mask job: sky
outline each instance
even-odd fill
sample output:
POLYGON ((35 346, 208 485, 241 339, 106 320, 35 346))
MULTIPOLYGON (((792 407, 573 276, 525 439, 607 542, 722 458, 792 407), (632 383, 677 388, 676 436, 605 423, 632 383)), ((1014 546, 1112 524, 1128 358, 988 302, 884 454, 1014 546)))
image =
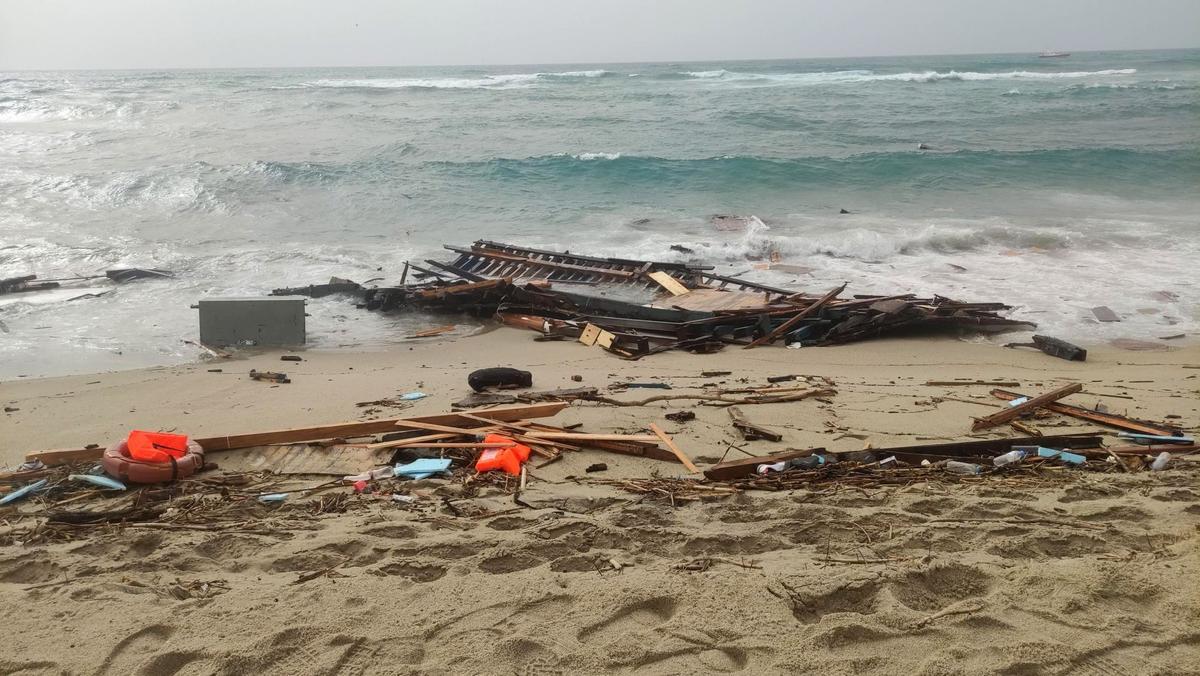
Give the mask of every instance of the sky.
POLYGON ((984 53, 1145 49, 1200 47, 1200 0, 802 0, 0 0, 0 70, 444 65, 588 63, 984 53))

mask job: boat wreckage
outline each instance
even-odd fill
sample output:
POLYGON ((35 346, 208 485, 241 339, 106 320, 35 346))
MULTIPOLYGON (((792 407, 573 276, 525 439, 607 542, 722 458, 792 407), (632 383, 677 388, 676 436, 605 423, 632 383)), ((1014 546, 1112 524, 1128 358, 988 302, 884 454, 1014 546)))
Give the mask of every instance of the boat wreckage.
POLYGON ((675 348, 704 354, 735 345, 747 349, 775 343, 801 347, 837 345, 887 335, 928 332, 991 332, 1032 329, 1035 325, 999 315, 1012 307, 998 302, 961 302, 940 296, 924 297, 908 294, 886 296, 862 295, 844 296, 846 284, 817 295, 714 273, 712 266, 599 257, 535 249, 481 240, 469 248, 446 245, 457 257, 449 262, 425 260, 426 267, 406 262, 399 285, 368 288, 335 277, 330 284, 274 290, 273 295, 323 296, 335 293, 352 293, 365 309, 382 312, 419 311, 493 317, 507 325, 534 330, 545 340, 575 339, 632 360, 675 348))

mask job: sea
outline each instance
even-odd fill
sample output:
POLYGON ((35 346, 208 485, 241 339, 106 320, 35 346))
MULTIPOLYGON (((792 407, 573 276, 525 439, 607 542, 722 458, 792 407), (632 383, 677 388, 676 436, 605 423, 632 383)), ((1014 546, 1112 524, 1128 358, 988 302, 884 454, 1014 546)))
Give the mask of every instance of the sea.
MULTIPOLYGON (((1077 53, 1061 59, 1025 54, 754 61, 458 67, 54 72, 0 72, 0 276, 83 277, 126 266, 168 269, 177 276, 116 286, 83 283, 95 295, 34 293, 0 299, 0 378, 44 376, 186 362, 198 359, 196 301, 204 298, 258 295, 275 288, 325 282, 331 275, 382 284, 397 283, 403 262, 449 257, 442 247, 484 239, 589 254, 712 264, 717 270, 814 293, 848 281, 850 293, 910 292, 1013 304, 1012 316, 1038 322, 1039 332, 1090 344, 1124 338, 1150 340, 1200 329, 1200 50, 1077 53), (746 227, 735 232, 713 227, 713 215, 739 216, 746 227), (1098 323, 1090 308, 1109 306, 1123 321, 1098 323)), ((418 315, 378 315, 335 297, 308 301, 310 347, 371 349, 401 344, 412 331, 458 320, 418 315)), ((464 320, 459 335, 479 330, 464 320)))

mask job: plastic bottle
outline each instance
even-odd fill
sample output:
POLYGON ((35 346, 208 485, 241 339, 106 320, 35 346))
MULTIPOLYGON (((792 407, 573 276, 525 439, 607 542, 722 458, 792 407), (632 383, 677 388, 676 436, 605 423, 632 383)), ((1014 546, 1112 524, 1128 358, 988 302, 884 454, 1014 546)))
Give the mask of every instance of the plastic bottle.
POLYGON ((1150 467, 1151 471, 1161 471, 1166 469, 1171 459, 1171 454, 1165 451, 1160 453, 1152 463, 1150 467))
POLYGON ((394 476, 394 468, 391 466, 384 466, 386 467, 377 468, 358 475, 348 476, 343 477, 343 482, 353 483, 361 481, 371 481, 386 478, 390 478, 394 476))
POLYGON ((947 471, 957 474, 977 475, 982 473, 983 467, 976 464, 950 460, 946 462, 945 467, 947 471))
POLYGON ((772 472, 781 472, 785 470, 788 464, 786 461, 775 462, 777 463, 765 464, 761 464, 756 467, 757 474, 765 475, 772 472))
POLYGON ((1026 451, 1018 449, 1014 449, 1009 452, 993 458, 993 465, 997 468, 1020 463, 1027 455, 1026 451))

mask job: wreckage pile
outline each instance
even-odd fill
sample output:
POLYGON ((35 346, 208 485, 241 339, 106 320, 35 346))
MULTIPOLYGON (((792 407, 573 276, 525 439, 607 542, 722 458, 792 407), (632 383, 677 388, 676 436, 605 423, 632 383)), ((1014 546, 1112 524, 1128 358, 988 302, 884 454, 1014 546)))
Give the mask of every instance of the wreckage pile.
POLYGON ((388 312, 413 309, 434 312, 455 312, 495 318, 509 325, 539 331, 544 339, 577 339, 631 360, 673 348, 705 353, 733 344, 748 348, 779 342, 793 346, 820 346, 847 343, 900 332, 961 331, 989 332, 1033 328, 1032 324, 1003 317, 998 313, 1012 308, 1002 303, 961 302, 938 296, 923 298, 910 294, 841 298, 845 285, 818 296, 713 273, 711 266, 595 257, 526 248, 480 240, 470 248, 446 246, 459 256, 450 263, 428 260, 428 268, 406 263, 399 286, 364 289, 340 280, 327 285, 275 290, 276 295, 315 295, 351 291, 361 296, 366 309, 388 312), (410 272, 421 281, 406 284, 410 272), (574 287, 592 289, 587 294, 574 287))
MULTIPOLYGON (((1165 469, 1179 457, 1197 453, 1197 444, 1178 427, 1065 405, 1058 401, 1081 390, 1077 382, 1031 398, 996 389, 997 398, 1019 397, 973 422, 973 430, 992 428, 1044 410, 1120 429, 1127 446, 1105 446, 1100 434, 1088 433, 971 440, 846 451, 806 448, 753 456, 730 442, 724 455, 736 450, 748 456, 714 462, 702 471, 656 422, 629 433, 590 433, 540 422, 571 405, 563 399, 602 405, 642 406, 653 400, 696 399, 727 408, 733 429, 747 440, 780 441, 778 433, 749 421, 733 404, 778 404, 805 398, 837 396, 831 387, 794 388, 774 382, 769 388, 747 388, 710 395, 663 395, 643 401, 620 401, 585 390, 534 394, 522 403, 416 417, 373 420, 195 439, 188 445, 200 458, 196 475, 177 475, 173 468, 160 478, 140 479, 111 469, 108 451, 98 446, 28 453, 23 468, 0 476, 0 506, 36 497, 40 508, 20 511, 13 516, 40 518, 58 531, 111 524, 148 526, 148 521, 213 530, 247 527, 248 522, 266 515, 261 506, 337 490, 311 508, 320 514, 328 500, 345 500, 347 488, 408 505, 430 497, 413 495, 407 480, 433 477, 467 485, 483 482, 512 492, 518 505, 531 467, 540 469, 568 454, 591 450, 669 462, 678 469, 644 479, 606 479, 571 477, 567 480, 607 484, 673 502, 726 496, 745 490, 822 489, 826 486, 878 487, 932 481, 956 483, 986 480, 1027 481, 1064 481, 1080 472, 1130 472, 1165 469), (281 483, 302 476, 340 476, 315 486, 279 492, 281 483), (110 499, 135 493, 141 497, 115 502, 110 499), (207 489, 211 498, 187 497, 207 489), (94 505, 78 504, 88 497, 97 499, 94 505), (739 392, 750 394, 742 400, 729 396, 739 392)), ((694 413, 684 411, 663 416, 677 424, 696 418, 694 413)), ((605 463, 596 463, 587 472, 607 470, 605 463)))

